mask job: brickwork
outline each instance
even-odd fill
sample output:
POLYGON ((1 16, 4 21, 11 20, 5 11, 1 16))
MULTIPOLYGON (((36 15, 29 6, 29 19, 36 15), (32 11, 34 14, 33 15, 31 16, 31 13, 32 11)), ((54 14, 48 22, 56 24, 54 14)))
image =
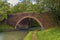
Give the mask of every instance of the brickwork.
POLYGON ((8 17, 7 22, 8 24, 16 28, 21 21, 26 18, 31 18, 37 21, 41 27, 41 29, 46 29, 54 26, 54 23, 52 18, 49 14, 48 16, 48 13, 41 13, 40 15, 37 13, 32 13, 28 12, 30 13, 19 13, 10 15, 10 17, 8 17))

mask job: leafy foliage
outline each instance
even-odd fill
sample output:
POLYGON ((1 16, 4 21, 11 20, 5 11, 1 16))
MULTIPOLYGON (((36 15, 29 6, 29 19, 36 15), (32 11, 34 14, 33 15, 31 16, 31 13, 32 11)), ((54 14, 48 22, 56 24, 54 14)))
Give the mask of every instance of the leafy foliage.
POLYGON ((11 26, 4 23, 3 25, 1 22, 0 27, 0 32, 7 31, 14 30, 16 29, 11 26))
POLYGON ((39 10, 42 12, 51 12, 48 14, 50 14, 56 23, 60 21, 60 0, 37 0, 37 4, 39 4, 41 9, 39 10))
POLYGON ((22 12, 26 10, 26 5, 21 3, 22 4, 17 4, 17 5, 13 7, 13 11, 14 13, 18 12, 22 12))
POLYGON ((32 4, 32 2, 30 2, 30 0, 25 0, 23 2, 19 3, 13 7, 10 8, 9 4, 7 2, 4 2, 4 1, 0 1, 0 21, 1 21, 7 18, 7 14, 11 14, 11 13, 17 13, 17 12, 38 12, 38 13, 41 13, 41 12, 50 12, 50 14, 54 18, 55 21, 57 20, 58 21, 59 18, 58 18, 60 16, 60 0, 36 0, 36 4, 32 4), (58 18, 58 19, 57 18, 58 18))
POLYGON ((0 21, 1 21, 7 18, 7 14, 9 10, 9 4, 5 2, 1 1, 0 2, 0 21))

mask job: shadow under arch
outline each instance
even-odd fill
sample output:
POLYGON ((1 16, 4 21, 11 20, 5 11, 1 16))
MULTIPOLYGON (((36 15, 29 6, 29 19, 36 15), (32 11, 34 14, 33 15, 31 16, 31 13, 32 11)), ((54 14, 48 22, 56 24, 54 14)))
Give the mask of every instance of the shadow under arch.
POLYGON ((15 30, 16 28, 21 21, 27 18, 30 18, 34 20, 41 26, 41 30, 45 28, 43 26, 41 22, 42 21, 38 21, 40 20, 35 17, 29 16, 25 16, 27 17, 24 17, 19 20, 18 21, 15 26, 15 30))

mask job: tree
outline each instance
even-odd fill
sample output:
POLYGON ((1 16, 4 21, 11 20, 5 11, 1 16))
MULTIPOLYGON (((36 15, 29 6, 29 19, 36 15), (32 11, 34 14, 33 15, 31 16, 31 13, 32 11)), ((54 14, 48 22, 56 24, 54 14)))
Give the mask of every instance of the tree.
POLYGON ((1 21, 7 18, 8 8, 9 10, 9 4, 4 1, 0 1, 0 21, 1 21))
POLYGON ((22 12, 26 11, 26 5, 22 3, 19 3, 12 8, 12 13, 22 12))
POLYGON ((57 21, 60 22, 58 21, 60 17, 60 0, 39 0, 41 1, 37 0, 36 0, 37 2, 40 6, 40 8, 41 6, 43 10, 42 11, 46 12, 50 12, 50 14, 55 21, 56 23, 57 21))

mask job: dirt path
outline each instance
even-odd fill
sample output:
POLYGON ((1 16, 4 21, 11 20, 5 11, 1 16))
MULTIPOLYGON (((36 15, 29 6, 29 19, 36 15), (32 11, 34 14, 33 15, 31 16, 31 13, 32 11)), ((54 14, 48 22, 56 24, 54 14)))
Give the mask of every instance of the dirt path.
POLYGON ((34 31, 32 35, 32 40, 37 40, 37 39, 36 35, 37 31, 34 31))

